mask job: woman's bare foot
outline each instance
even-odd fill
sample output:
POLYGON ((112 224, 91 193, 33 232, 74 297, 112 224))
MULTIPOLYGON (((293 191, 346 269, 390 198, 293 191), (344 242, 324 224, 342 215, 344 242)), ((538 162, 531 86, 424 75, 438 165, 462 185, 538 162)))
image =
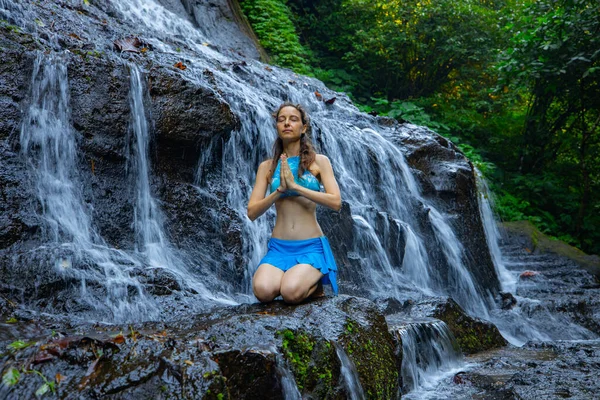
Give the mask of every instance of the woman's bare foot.
POLYGON ((309 297, 309 298, 313 299, 318 298, 325 297, 325 295, 322 283, 319 281, 315 290, 309 297))

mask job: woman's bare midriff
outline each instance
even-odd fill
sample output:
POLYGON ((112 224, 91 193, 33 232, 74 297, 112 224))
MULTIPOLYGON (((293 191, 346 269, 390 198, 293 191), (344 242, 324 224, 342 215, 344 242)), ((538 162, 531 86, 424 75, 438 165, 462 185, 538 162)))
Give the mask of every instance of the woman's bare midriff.
POLYGON ((316 204, 308 199, 299 197, 288 197, 280 199, 275 203, 277 214, 276 223, 272 233, 273 238, 285 240, 302 240, 324 236, 316 218, 316 204))

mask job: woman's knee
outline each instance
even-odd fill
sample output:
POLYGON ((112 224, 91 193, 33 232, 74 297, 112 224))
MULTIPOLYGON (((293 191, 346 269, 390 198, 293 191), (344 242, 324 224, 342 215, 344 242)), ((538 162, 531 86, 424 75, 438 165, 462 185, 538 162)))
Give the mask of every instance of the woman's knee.
POLYGON ((307 290, 298 282, 289 282, 283 281, 281 288, 281 295, 283 299, 286 303, 295 304, 302 302, 307 296, 307 290))
POLYGON ((269 302, 279 295, 279 287, 270 282, 266 282, 261 280, 253 280, 253 291, 256 298, 261 302, 269 302))

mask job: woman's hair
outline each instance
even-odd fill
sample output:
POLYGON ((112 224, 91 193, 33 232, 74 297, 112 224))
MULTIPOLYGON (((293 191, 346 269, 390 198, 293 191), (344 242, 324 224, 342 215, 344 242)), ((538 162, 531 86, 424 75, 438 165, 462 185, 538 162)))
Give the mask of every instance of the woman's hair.
MULTIPOLYGON (((298 171, 298 177, 302 177, 304 173, 315 160, 316 154, 310 137, 311 131, 310 119, 306 111, 303 106, 289 102, 285 102, 278 107, 278 109, 272 114, 276 122, 281 110, 285 107, 292 107, 298 110, 301 116, 302 123, 307 127, 306 131, 301 135, 300 144, 300 161, 298 171)), ((269 182, 271 182, 279 159, 283 151, 283 140, 278 136, 273 145, 273 154, 272 163, 269 174, 269 182)))

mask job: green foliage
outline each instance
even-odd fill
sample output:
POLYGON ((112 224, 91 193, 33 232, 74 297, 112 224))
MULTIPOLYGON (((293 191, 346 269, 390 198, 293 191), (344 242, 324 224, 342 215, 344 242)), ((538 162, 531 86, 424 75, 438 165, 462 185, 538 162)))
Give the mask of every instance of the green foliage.
POLYGON ((250 22, 262 45, 269 53, 272 57, 272 61, 278 65, 292 69, 296 72, 306 74, 312 72, 309 65, 310 51, 301 44, 291 19, 291 14, 284 0, 242 0, 240 3, 242 10, 250 22))

